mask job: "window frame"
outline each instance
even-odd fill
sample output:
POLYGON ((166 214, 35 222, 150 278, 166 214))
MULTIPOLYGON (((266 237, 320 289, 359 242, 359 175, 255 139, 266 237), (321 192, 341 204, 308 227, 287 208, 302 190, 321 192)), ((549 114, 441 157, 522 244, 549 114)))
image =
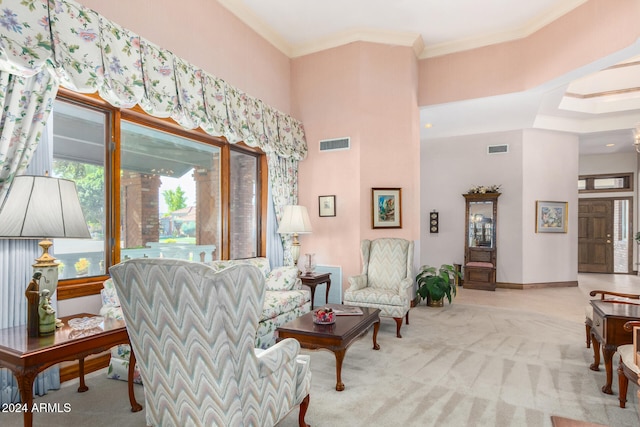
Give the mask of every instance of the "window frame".
POLYGON ((634 189, 634 172, 630 172, 626 173, 595 174, 585 175, 580 175, 578 180, 585 180, 585 189, 578 189, 579 194, 588 193, 598 193, 621 192, 632 192, 634 189), (596 189, 594 186, 594 182, 599 179, 624 179, 624 187, 620 188, 616 188, 596 189))
MULTIPOLYGON (((202 143, 216 146, 220 148, 221 163, 220 192, 222 236, 221 237, 221 249, 218 254, 218 259, 229 259, 230 249, 229 245, 230 237, 230 209, 229 205, 230 195, 230 151, 239 151, 256 156, 258 160, 259 198, 257 227, 258 243, 258 256, 266 256, 266 237, 268 177, 266 156, 262 150, 248 146, 242 142, 231 144, 223 137, 214 137, 199 129, 188 130, 183 128, 172 119, 152 117, 137 105, 129 109, 121 109, 113 106, 95 94, 82 94, 60 87, 56 99, 86 108, 90 108, 105 113, 108 118, 105 153, 105 207, 107 211, 105 239, 105 267, 107 271, 110 266, 120 262, 120 245, 115 243, 120 241, 120 229, 117 225, 121 220, 120 185, 121 149, 121 122, 126 121, 170 133, 202 143)), ((109 278, 108 274, 97 276, 60 280, 58 287, 58 300, 62 300, 99 294, 105 280, 109 278)))

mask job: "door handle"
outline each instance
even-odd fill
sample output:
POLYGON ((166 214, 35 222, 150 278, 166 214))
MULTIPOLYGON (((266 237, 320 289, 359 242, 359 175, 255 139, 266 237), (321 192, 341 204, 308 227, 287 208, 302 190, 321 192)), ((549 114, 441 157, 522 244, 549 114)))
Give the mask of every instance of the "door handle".
POLYGON ((610 244, 611 242, 611 240, 607 240, 606 243, 610 244))

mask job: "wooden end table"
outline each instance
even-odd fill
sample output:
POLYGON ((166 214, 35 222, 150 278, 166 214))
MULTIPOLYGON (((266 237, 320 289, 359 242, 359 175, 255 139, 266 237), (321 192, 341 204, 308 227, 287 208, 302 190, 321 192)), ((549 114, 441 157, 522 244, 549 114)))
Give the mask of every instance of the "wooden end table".
MULTIPOLYGON (((363 312, 363 315, 354 315, 336 316, 336 323, 329 325, 318 325, 313 322, 314 313, 310 312, 276 329, 279 341, 286 338, 293 338, 299 341, 302 348, 311 349, 325 349, 333 352, 336 360, 336 391, 343 391, 345 387, 341 377, 342 364, 348 347, 357 339, 363 336, 373 324, 373 350, 381 349, 377 342, 377 335, 380 323, 379 314, 381 310, 364 307, 360 307, 363 312)), ((330 304, 330 307, 338 308, 342 305, 330 304)))
POLYGON ((309 286, 311 290, 311 308, 313 311, 314 305, 314 299, 315 289, 318 284, 326 283, 326 296, 325 303, 329 304, 328 303, 328 299, 331 282, 331 273, 306 273, 306 274, 299 275, 303 285, 309 286))
POLYGON ((594 356, 594 363, 590 366, 590 370, 599 371, 600 355, 600 348, 602 345, 606 375, 606 383, 602 388, 602 392, 608 394, 613 394, 611 386, 613 373, 612 364, 612 358, 618 346, 625 344, 631 344, 633 340, 632 332, 625 331, 623 326, 626 322, 634 320, 640 320, 640 305, 616 301, 590 300, 593 307, 593 318, 591 331, 594 356))
MULTIPOLYGON (((84 360, 86 356, 105 351, 118 344, 130 344, 124 321, 106 318, 101 326, 87 331, 77 331, 68 326, 68 319, 95 316, 94 314, 82 313, 61 318, 65 325, 50 336, 28 337, 26 325, 11 327, 0 330, 0 366, 10 369, 17 379, 21 400, 24 405, 24 427, 31 427, 33 423, 33 383, 38 373, 50 366, 60 362, 79 359, 79 385, 78 392, 83 392, 88 390, 84 380, 84 360)), ((135 365, 135 354, 131 351, 128 375, 128 385, 129 397, 132 412, 140 411, 143 407, 136 401, 133 388, 133 376, 135 365)))

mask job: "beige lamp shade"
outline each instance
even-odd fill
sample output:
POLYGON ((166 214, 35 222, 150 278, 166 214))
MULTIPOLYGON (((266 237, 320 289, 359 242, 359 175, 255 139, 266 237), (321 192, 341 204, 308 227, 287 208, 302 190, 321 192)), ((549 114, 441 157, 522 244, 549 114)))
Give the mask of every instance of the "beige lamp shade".
POLYGON ((54 238, 91 238, 81 207, 74 181, 44 176, 28 176, 24 175, 15 177, 8 194, 0 210, 0 238, 27 239, 54 238))
POLYGON ((304 234, 313 232, 306 207, 298 205, 289 205, 284 207, 283 215, 278 229, 278 233, 283 234, 304 234))

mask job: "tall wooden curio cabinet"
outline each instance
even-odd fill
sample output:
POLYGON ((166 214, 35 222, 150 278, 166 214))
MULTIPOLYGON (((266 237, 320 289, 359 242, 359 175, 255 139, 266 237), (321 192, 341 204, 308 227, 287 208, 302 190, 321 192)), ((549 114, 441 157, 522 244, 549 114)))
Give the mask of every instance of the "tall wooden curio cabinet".
POLYGON ((500 193, 479 193, 463 194, 466 202, 465 217, 465 246, 464 269, 464 287, 470 289, 495 290, 496 284, 497 249, 496 240, 497 218, 497 204, 500 193))

